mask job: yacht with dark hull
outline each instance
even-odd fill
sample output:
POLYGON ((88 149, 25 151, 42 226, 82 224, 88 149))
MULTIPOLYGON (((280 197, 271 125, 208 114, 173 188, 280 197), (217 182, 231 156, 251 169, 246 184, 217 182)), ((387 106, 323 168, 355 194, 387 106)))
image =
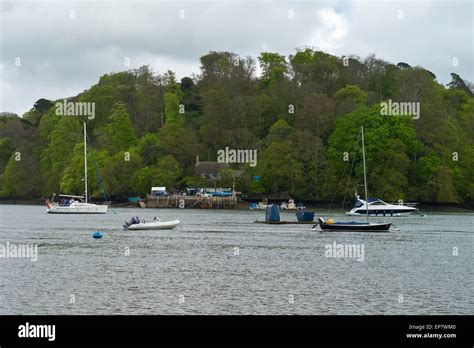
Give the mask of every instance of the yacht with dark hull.
POLYGON ((330 219, 326 221, 322 218, 318 218, 320 228, 324 231, 355 232, 383 232, 388 231, 392 223, 390 222, 373 223, 363 222, 357 222, 353 221, 347 222, 335 222, 330 219))

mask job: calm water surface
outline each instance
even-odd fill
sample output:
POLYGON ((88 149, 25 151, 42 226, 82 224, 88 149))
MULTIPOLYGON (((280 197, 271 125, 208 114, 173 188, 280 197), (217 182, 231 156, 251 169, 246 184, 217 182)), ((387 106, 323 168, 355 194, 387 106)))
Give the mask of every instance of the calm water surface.
MULTIPOLYGON (((47 215, 43 206, 0 205, 0 244, 38 244, 38 259, 36 263, 28 259, 0 258, 0 314, 470 314, 474 314, 474 214, 429 214, 424 218, 417 216, 392 219, 400 231, 370 234, 358 233, 323 233, 311 231, 311 225, 254 225, 253 220, 265 218, 263 211, 209 210, 115 209, 105 215, 47 215), (122 231, 123 221, 137 215, 148 220, 157 215, 163 220, 180 219, 182 223, 177 229, 166 231, 122 231), (325 245, 334 243, 364 245, 364 259, 361 263, 354 258, 327 258, 325 245), (96 229, 104 232, 103 240, 93 240, 92 234, 96 229), (453 248, 458 248, 458 256, 453 256, 453 248)), ((294 213, 284 212, 281 219, 294 221, 294 213)))

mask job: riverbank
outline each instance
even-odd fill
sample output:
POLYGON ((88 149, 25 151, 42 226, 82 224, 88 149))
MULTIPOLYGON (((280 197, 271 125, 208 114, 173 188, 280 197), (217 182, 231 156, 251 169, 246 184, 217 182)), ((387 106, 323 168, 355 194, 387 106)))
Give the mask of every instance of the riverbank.
MULTIPOLYGON (((420 202, 419 207, 421 212, 430 212, 463 213, 474 213, 474 203, 470 204, 442 204, 426 203, 420 202)), ((353 207, 349 204, 346 204, 344 209, 341 209, 342 203, 315 202, 301 201, 296 200, 297 203, 301 202, 305 206, 307 210, 313 210, 319 213, 323 213, 327 211, 341 211, 341 213, 348 211, 353 207)), ((0 198, 0 205, 5 205, 9 204, 14 205, 44 205, 44 198, 18 198, 12 199, 8 198, 0 198)), ((111 207, 120 208, 135 208, 139 207, 139 203, 123 202, 111 204, 111 207)), ((248 210, 249 204, 251 203, 244 201, 240 201, 231 209, 240 210, 248 210)))

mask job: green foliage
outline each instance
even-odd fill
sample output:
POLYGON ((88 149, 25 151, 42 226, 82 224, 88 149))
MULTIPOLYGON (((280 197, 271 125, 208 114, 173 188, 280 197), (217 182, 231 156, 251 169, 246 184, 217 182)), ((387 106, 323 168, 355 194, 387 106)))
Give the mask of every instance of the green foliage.
POLYGON ((138 170, 136 174, 137 189, 140 193, 144 194, 150 191, 151 187, 156 186, 163 186, 170 190, 177 187, 179 179, 182 174, 181 168, 179 164, 171 155, 167 155, 167 156, 160 158, 157 165, 144 167, 138 170))
POLYGON ((275 53, 266 52, 262 52, 258 59, 260 66, 262 70, 262 82, 267 85, 276 81, 280 80, 284 78, 287 71, 287 67, 286 58, 282 55, 275 53))
POLYGON ((99 184, 92 160, 93 154, 110 194, 117 197, 134 192, 147 193, 151 186, 166 186, 170 189, 215 185, 208 180, 194 176, 196 154, 203 160, 216 160, 216 150, 224 148, 258 150, 258 165, 254 167, 236 164, 222 172, 219 186, 231 186, 234 182, 238 191, 257 194, 285 193, 299 199, 330 200, 333 196, 341 200, 360 188, 362 173, 359 132, 361 124, 365 127, 369 192, 386 200, 408 199, 428 202, 473 204, 474 196, 474 101, 472 94, 472 84, 453 73, 452 82, 446 87, 438 83, 434 74, 421 67, 413 67, 404 62, 394 65, 372 55, 364 59, 355 56, 337 57, 313 48, 304 48, 287 57, 277 53, 263 52, 258 56, 262 76, 256 77, 256 61, 250 57, 241 57, 231 52, 210 52, 200 58, 201 74, 177 80, 172 70, 159 75, 146 65, 133 70, 103 75, 96 84, 77 96, 67 97, 68 101, 95 102, 95 119, 55 115, 54 101, 41 98, 22 118, 10 113, 0 113, 0 172, 3 194, 9 196, 49 195, 54 192, 83 194, 83 155, 82 122, 87 121, 88 136, 94 148, 89 147, 89 186, 95 196, 100 196, 99 184), (420 102, 420 119, 403 116, 380 116, 379 103, 388 99, 397 102, 420 102), (12 161, 12 154, 19 150, 23 161, 12 161), (244 171, 242 175, 234 180, 234 170, 244 171), (262 176, 262 181, 253 181, 255 175, 262 176), (349 161, 344 161, 344 152, 349 154, 349 161), (186 111, 180 114, 181 103, 186 111))
POLYGON ((12 142, 10 138, 2 137, 4 138, 0 138, 0 173, 4 171, 6 165, 10 159, 12 153, 14 149, 12 145, 12 142))
POLYGON ((160 156, 165 153, 164 146, 160 140, 157 134, 149 133, 140 138, 137 146, 137 150, 139 154, 143 160, 145 165, 151 165, 155 164, 160 156))
POLYGON ((203 178, 199 176, 187 176, 182 179, 182 184, 186 187, 195 188, 206 187, 210 187, 212 184, 210 180, 206 178, 203 178))
POLYGON ((137 139, 124 103, 119 103, 114 105, 108 118, 109 122, 105 128, 105 147, 111 154, 119 151, 124 151, 137 143, 137 139))
POLYGON ((448 85, 449 88, 462 90, 463 91, 468 94, 468 95, 473 96, 473 91, 468 87, 466 82, 458 75, 454 73, 451 73, 452 80, 448 85))
POLYGON ((41 190, 41 177, 36 173, 39 173, 39 163, 38 159, 30 149, 26 148, 18 148, 11 156, 6 166, 1 178, 2 182, 2 188, 1 195, 5 197, 35 197, 39 195, 41 190))
MULTIPOLYGON (((60 184, 60 192, 69 194, 80 195, 84 195, 84 147, 82 142, 76 144, 74 148, 72 157, 69 160, 61 177, 60 184)), ((97 170, 103 170, 105 161, 109 157, 105 151, 92 151, 89 146, 87 149, 88 154, 87 158, 88 172, 87 170, 88 180, 88 188, 90 192, 90 197, 93 197, 100 193, 100 186, 97 174, 97 170)))
POLYGON ((304 181, 298 188, 298 196, 304 196, 313 199, 318 200, 322 198, 322 190, 324 183, 323 177, 325 157, 325 147, 320 138, 307 130, 301 130, 294 133, 293 141, 296 154, 296 159, 301 165, 305 174, 304 181))
POLYGON ((175 123, 168 123, 159 131, 159 137, 164 150, 162 153, 172 155, 181 164, 185 166, 189 166, 194 163, 195 155, 192 150, 196 148, 196 143, 195 134, 189 128, 183 127, 175 123))
POLYGON ((175 74, 173 71, 169 70, 164 74, 163 78, 165 87, 166 94, 167 93, 178 95, 180 94, 180 85, 177 83, 175 74))
POLYGON ((291 195, 297 193, 297 189, 302 185, 304 176, 302 165, 297 160, 297 154, 291 142, 287 141, 280 142, 274 142, 266 148, 258 165, 262 173, 262 185, 266 188, 266 192, 274 193, 289 192, 291 195))
POLYGON ((364 106, 367 101, 367 93, 362 90, 356 85, 348 85, 336 92, 335 96, 336 102, 339 104, 345 101, 349 101, 359 106, 364 106))
MULTIPOLYGON (((53 122, 44 127, 52 129, 49 134, 45 133, 47 144, 41 151, 41 168, 46 180, 44 187, 43 194, 51 194, 51 192, 58 192, 59 184, 64 171, 70 160, 73 155, 74 149, 77 143, 81 141, 82 137, 82 129, 81 124, 78 118, 73 116, 50 116, 53 122)), ((40 124, 40 131, 45 122, 49 122, 49 118, 43 117, 40 124)))
POLYGON ((137 191, 138 184, 136 183, 135 176, 139 170, 139 169, 143 167, 143 160, 137 152, 133 150, 128 150, 126 153, 122 152, 118 152, 105 160, 104 166, 102 172, 106 185, 108 191, 110 195, 117 195, 137 191))
POLYGON ((270 144, 274 142, 283 141, 286 139, 294 132, 294 128, 288 125, 288 124, 285 120, 281 119, 277 121, 271 126, 271 127, 268 133, 267 140, 269 144, 270 144))
POLYGON ((220 186, 223 187, 233 187, 235 180, 234 175, 235 177, 235 172, 234 170, 229 168, 226 168, 220 171, 220 173, 221 179, 219 183, 220 186))
POLYGON ((53 102, 49 100, 42 98, 38 100, 37 100, 34 105, 32 109, 23 115, 23 118, 27 120, 33 125, 37 126, 39 123, 42 116, 48 112, 51 107, 53 107, 53 102))
POLYGON ((328 184, 328 190, 326 194, 328 198, 335 194, 339 197, 343 197, 349 191, 357 190, 358 186, 363 183, 360 139, 360 127, 364 125, 367 170, 369 174, 369 191, 371 195, 383 197, 387 200, 406 199, 405 193, 408 189, 408 177, 410 166, 410 161, 422 150, 422 146, 416 139, 416 134, 409 118, 401 116, 380 116, 380 107, 377 105, 369 108, 365 107, 339 118, 336 123, 334 130, 329 139, 327 168, 328 166, 327 176, 332 179, 328 184), (339 180, 347 180, 344 184, 339 180))
POLYGON ((182 116, 179 111, 180 107, 180 102, 179 98, 176 94, 169 92, 165 94, 165 107, 166 123, 175 123, 179 125, 183 125, 184 121, 182 116))
POLYGON ((343 87, 343 66, 341 60, 337 57, 331 55, 311 48, 307 48, 299 51, 293 56, 290 56, 290 64, 291 64, 295 81, 300 84, 308 84, 317 91, 325 93, 332 96, 336 91, 343 87))
POLYGON ((335 117, 335 101, 323 93, 310 93, 304 96, 303 105, 300 111, 297 112, 295 126, 301 130, 308 131, 320 139, 327 139, 332 129, 335 117))
POLYGON ((340 115, 348 113, 358 109, 358 108, 367 104, 367 93, 362 90, 356 85, 348 85, 336 92, 335 97, 336 106, 337 114, 340 115))

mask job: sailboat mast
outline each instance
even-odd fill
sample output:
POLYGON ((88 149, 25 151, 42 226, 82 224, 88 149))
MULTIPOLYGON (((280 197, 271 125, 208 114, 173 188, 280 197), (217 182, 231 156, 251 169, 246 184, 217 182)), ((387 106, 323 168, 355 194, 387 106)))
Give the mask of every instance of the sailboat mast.
POLYGON ((367 181, 366 168, 365 149, 364 134, 364 130, 362 125, 361 127, 362 149, 363 159, 364 179, 365 194, 366 208, 366 214, 367 222, 369 222, 368 197, 367 181))
POLYGON ((88 201, 88 189, 87 170, 87 154, 86 135, 86 124, 84 121, 84 174, 85 192, 85 203, 89 202, 88 201))

